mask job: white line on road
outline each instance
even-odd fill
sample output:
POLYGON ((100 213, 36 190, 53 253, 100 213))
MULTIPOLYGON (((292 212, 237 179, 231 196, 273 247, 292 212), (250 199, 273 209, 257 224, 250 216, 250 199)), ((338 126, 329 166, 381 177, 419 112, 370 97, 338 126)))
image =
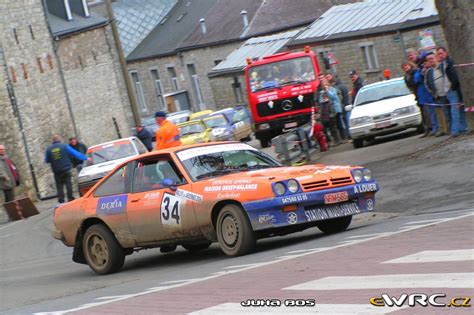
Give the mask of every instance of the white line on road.
POLYGON ((442 219, 432 219, 428 220, 414 221, 405 223, 404 225, 412 225, 422 223, 426 223, 433 222, 442 221, 442 219))
POLYGON ((384 263, 419 263, 436 262, 459 261, 463 261, 474 260, 474 249, 465 249, 461 250, 442 250, 424 251, 409 255, 383 262, 384 263))
POLYGON ((327 277, 285 288, 282 290, 349 290, 391 288, 471 288, 474 281, 474 273, 434 273, 432 274, 403 274, 387 275, 365 276, 337 276, 327 277))
POLYGON ((346 237, 345 239, 362 238, 368 237, 379 236, 387 234, 388 233, 376 233, 372 234, 357 235, 346 237))
POLYGON ((308 252, 314 252, 323 251, 329 249, 326 247, 321 247, 319 248, 315 248, 309 249, 297 250, 288 252, 285 254, 292 254, 308 252))
POLYGON ((192 315, 237 314, 298 314, 332 314, 330 315, 339 314, 364 315, 367 314, 386 314, 406 308, 406 306, 397 308, 381 307, 376 307, 366 304, 317 304, 313 307, 301 307, 297 308, 284 306, 278 307, 255 307, 251 308, 247 307, 243 307, 238 303, 225 303, 190 313, 187 314, 192 315))

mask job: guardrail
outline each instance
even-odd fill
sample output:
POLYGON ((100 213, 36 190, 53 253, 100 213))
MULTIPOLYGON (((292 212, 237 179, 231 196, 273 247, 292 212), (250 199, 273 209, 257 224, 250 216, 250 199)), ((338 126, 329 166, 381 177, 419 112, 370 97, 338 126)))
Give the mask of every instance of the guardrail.
POLYGON ((271 142, 277 156, 277 159, 283 164, 296 166, 305 164, 311 160, 311 155, 318 150, 318 146, 316 142, 309 137, 310 132, 312 127, 311 124, 306 124, 276 137, 272 138, 271 142))

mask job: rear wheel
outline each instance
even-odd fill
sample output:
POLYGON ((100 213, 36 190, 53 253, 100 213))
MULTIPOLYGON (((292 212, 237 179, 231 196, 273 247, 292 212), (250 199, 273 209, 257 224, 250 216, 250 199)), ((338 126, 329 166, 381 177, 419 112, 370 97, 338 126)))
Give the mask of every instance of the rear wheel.
POLYGON ((233 204, 230 204, 223 207, 218 216, 217 220, 216 229, 218 241, 223 252, 229 256, 239 256, 244 255, 253 250, 256 244, 256 239, 249 220, 241 207, 233 204))
POLYGON ((208 248, 212 243, 210 242, 205 242, 207 243, 193 244, 183 244, 182 247, 191 252, 197 252, 208 248))
POLYGON ((363 147, 363 139, 353 139, 353 144, 354 148, 359 148, 363 147))
POLYGON ((327 220, 322 221, 317 224, 317 226, 323 233, 330 234, 338 233, 343 231, 347 229, 347 228, 350 224, 352 219, 352 216, 344 216, 346 217, 335 218, 327 220))
POLYGON ((104 275, 116 272, 120 270, 124 263, 125 258, 125 254, 123 249, 117 241, 112 233, 108 228, 101 224, 96 224, 88 228, 85 233, 82 241, 85 260, 92 270, 101 275, 104 275))

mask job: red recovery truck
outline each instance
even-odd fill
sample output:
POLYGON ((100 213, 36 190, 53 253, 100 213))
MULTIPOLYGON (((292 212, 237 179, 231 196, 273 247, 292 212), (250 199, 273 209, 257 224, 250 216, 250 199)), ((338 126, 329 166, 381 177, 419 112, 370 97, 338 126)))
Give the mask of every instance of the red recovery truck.
POLYGON ((310 51, 309 47, 305 47, 304 52, 296 52, 292 53, 286 52, 263 57, 256 61, 247 60, 245 71, 247 89, 249 104, 253 117, 256 137, 260 142, 262 147, 268 147, 272 138, 288 130, 310 122, 311 116, 311 108, 314 104, 314 94, 319 84, 318 76, 320 72, 314 52, 310 51))

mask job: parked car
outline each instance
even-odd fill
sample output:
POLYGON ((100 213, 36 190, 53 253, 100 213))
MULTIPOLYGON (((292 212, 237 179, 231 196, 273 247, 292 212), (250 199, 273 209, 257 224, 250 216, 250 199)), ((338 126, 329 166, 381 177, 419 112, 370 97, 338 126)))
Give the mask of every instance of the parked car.
POLYGON ((185 122, 190 120, 190 116, 192 113, 192 112, 188 110, 184 110, 182 111, 181 111, 170 113, 167 115, 167 119, 175 124, 177 124, 185 122))
POLYGON ((109 173, 114 168, 119 164, 131 157, 148 152, 147 148, 143 144, 137 137, 129 137, 96 145, 88 148, 86 155, 92 159, 92 162, 88 162, 87 166, 84 167, 78 175, 78 180, 79 192, 81 196, 83 195, 101 179, 109 173))
POLYGON ((217 114, 215 115, 211 115, 202 119, 207 128, 212 129, 211 133, 215 141, 220 141, 237 140, 234 134, 233 129, 229 121, 224 114, 217 114))
POLYGON ((214 112, 211 110, 203 110, 205 111, 201 111, 194 113, 192 113, 189 118, 189 120, 194 120, 201 119, 208 116, 214 112))
POLYGON ((53 237, 73 248, 73 261, 89 265, 92 270, 99 274, 107 274, 119 271, 124 264, 125 256, 147 248, 160 247, 168 252, 180 245, 191 251, 204 250, 214 242, 218 242, 222 251, 229 256, 238 256, 248 254, 255 248, 257 239, 301 231, 311 227, 318 227, 322 232, 330 234, 345 231, 351 222, 352 216, 374 210, 375 194, 379 188, 368 169, 357 166, 326 166, 321 164, 296 167, 285 167, 269 156, 246 144, 234 142, 200 144, 170 148, 136 157, 122 163, 81 198, 59 206, 54 212, 53 237))
POLYGON ((210 115, 213 116, 219 114, 225 115, 227 119, 230 123, 235 140, 246 141, 251 141, 251 136, 253 132, 252 127, 252 123, 250 114, 248 110, 243 106, 239 106, 232 108, 226 108, 215 112, 210 115))
POLYGON ((346 111, 351 111, 350 116, 350 131, 354 148, 362 148, 364 140, 371 140, 378 136, 386 135, 399 132, 409 128, 417 128, 418 132, 423 132, 422 119, 421 113, 416 103, 415 96, 407 88, 403 78, 398 78, 371 84, 365 86, 360 89, 356 97, 354 104, 345 106, 346 111))
POLYGON ((181 140, 182 145, 187 145, 191 144, 207 142, 212 141, 213 138, 211 133, 212 129, 206 127, 206 126, 203 122, 199 120, 190 121, 178 124, 177 126, 179 129, 181 140))

